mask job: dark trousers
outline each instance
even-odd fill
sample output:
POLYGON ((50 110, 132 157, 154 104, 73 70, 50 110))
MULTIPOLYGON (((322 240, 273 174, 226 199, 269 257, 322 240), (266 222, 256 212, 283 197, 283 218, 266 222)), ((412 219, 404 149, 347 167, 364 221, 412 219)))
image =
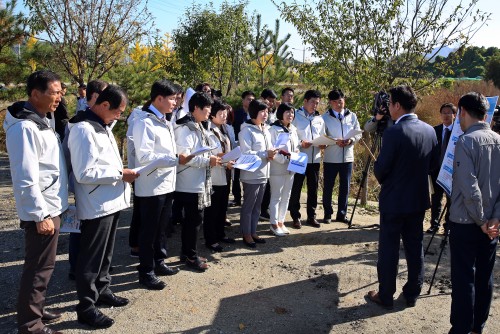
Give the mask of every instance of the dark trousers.
POLYGON ((177 199, 175 199, 175 195, 174 198, 172 206, 172 213, 170 222, 173 224, 181 224, 184 219, 184 209, 177 199))
POLYGON ((173 193, 147 197, 141 197, 140 201, 141 223, 139 234, 139 259, 140 263, 138 269, 140 275, 154 275, 154 270, 155 266, 163 262, 167 257, 166 240, 165 234, 167 222, 171 214, 173 197, 173 193))
POLYGON ((493 293, 493 269, 495 261, 498 238, 490 240, 488 236, 482 232, 481 228, 475 224, 461 224, 450 222, 450 242, 452 297, 450 321, 452 326, 450 333, 459 334, 472 332, 481 333, 488 317, 493 293))
POLYGON ((240 169, 234 169, 234 179, 232 185, 232 193, 235 201, 237 202, 241 202, 242 194, 241 190, 240 177, 240 169))
POLYGON ((261 205, 261 213, 269 213, 269 208, 271 195, 270 194, 270 186, 269 181, 267 181, 265 190, 261 205))
POLYGON ((289 205, 289 208, 292 219, 297 219, 301 218, 300 209, 300 200, 301 192, 305 177, 307 180, 307 219, 316 217, 317 198, 320 164, 318 163, 309 163, 307 165, 305 174, 295 173, 294 178, 289 205))
POLYGON ((198 209, 198 193, 175 192, 175 201, 179 201, 179 203, 184 209, 185 217, 182 224, 181 237, 182 246, 181 248, 182 254, 186 255, 189 259, 193 259, 197 257, 197 240, 200 227, 203 222, 204 209, 198 209))
POLYGON ((134 192, 133 201, 133 209, 132 218, 130 223, 129 234, 129 245, 131 248, 135 248, 139 247, 139 237, 141 225, 141 210, 140 197, 137 197, 134 192))
POLYGON ((445 214, 443 226, 446 226, 449 221, 451 199, 446 194, 444 190, 440 185, 436 183, 437 175, 433 175, 431 178, 433 184, 434 192, 431 196, 431 226, 435 226, 439 227, 440 225, 439 219, 442 212, 442 201, 443 195, 446 195, 446 205, 447 211, 445 214))
POLYGON ((42 329, 45 325, 41 322, 45 301, 47 287, 53 272, 55 264, 57 244, 59 233, 59 226, 54 226, 56 227, 54 235, 42 235, 37 232, 36 223, 32 222, 21 221, 21 226, 24 230, 25 246, 25 258, 22 275, 20 281, 20 286, 17 304, 17 311, 18 333, 22 334, 29 333, 42 329))
POLYGON ((95 303, 100 295, 110 293, 109 288, 111 281, 111 277, 109 273, 114 247, 116 231, 119 219, 120 211, 112 214, 94 219, 81 221, 81 236, 80 249, 76 271, 76 286, 79 303, 76 307, 77 313, 86 312, 93 308, 95 303))
POLYGON ((324 172, 323 203, 325 218, 331 218, 333 213, 332 200, 333 189, 338 174, 339 177, 338 212, 337 210, 336 220, 344 220, 347 214, 348 198, 353 165, 352 162, 347 163, 323 163, 324 172))
POLYGON ((81 233, 70 233, 69 236, 68 252, 70 268, 70 273, 75 274, 76 270, 78 257, 79 255, 80 243, 81 233))
POLYGON ((213 192, 211 196, 211 206, 204 209, 204 214, 203 231, 206 245, 212 245, 222 240, 225 236, 224 227, 225 225, 226 213, 228 205, 229 191, 229 184, 224 186, 213 186, 213 192))
POLYGON ((424 274, 423 257, 423 222, 425 211, 409 214, 380 213, 380 224, 378 258, 377 267, 379 286, 379 295, 383 303, 387 305, 393 305, 393 296, 396 291, 396 279, 398 272, 400 237, 402 238, 408 270, 408 281, 403 287, 403 295, 408 300, 415 300, 421 292, 424 274))

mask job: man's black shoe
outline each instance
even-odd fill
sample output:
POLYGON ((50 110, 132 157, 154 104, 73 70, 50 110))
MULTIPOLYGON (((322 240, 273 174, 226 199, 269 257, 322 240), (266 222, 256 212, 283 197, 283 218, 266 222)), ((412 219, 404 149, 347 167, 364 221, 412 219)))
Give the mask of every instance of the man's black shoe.
POLYGON ((160 263, 162 264, 157 264, 154 270, 155 274, 159 276, 169 276, 177 274, 179 271, 179 269, 177 268, 173 268, 168 266, 164 263, 160 263))
POLYGON ((331 222, 331 218, 326 216, 326 217, 323 218, 323 223, 328 224, 332 223, 331 222))
POLYGON ((260 218, 262 220, 268 220, 270 219, 270 215, 268 211, 265 211, 261 212, 259 219, 260 218))
POLYGON ((430 234, 434 234, 435 233, 439 230, 439 226, 434 225, 430 227, 426 232, 426 233, 430 234))
POLYGON ((167 284, 160 280, 157 276, 145 275, 139 277, 139 282, 140 284, 145 286, 147 289, 152 290, 161 290, 165 288, 167 284))
POLYGON ((314 218, 308 218, 306 222, 309 225, 313 227, 318 228, 321 226, 319 222, 314 218))
POLYGON ((96 304, 97 305, 103 304, 114 307, 121 307, 127 305, 130 301, 126 298, 120 297, 111 292, 110 293, 102 294, 99 297, 96 304))
POLYGON ((114 320, 105 315, 97 308, 94 308, 86 312, 78 313, 77 318, 79 323, 86 324, 92 327, 97 328, 109 328, 114 324, 114 320))
POLYGON ((56 322, 62 319, 62 315, 61 313, 51 312, 47 310, 44 310, 43 312, 42 319, 41 319, 44 324, 51 324, 56 322))

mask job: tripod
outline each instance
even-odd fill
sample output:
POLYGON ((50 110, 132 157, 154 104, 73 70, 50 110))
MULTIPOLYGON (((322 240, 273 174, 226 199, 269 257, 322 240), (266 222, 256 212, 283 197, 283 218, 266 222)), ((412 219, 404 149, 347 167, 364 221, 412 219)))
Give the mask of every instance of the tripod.
MULTIPOLYGON (((352 227, 352 222, 353 218, 361 192, 366 182, 368 174, 372 159, 372 154, 369 154, 362 173, 362 177, 355 201, 352 211, 350 219, 348 224, 348 228, 351 229, 352 227)), ((382 132, 377 129, 373 141, 372 146, 369 151, 375 155, 380 150, 381 146, 382 136, 382 132)))
POLYGON ((449 227, 445 228, 445 234, 443 239, 441 242, 440 247, 441 249, 438 258, 433 274, 427 294, 430 294, 435 278, 439 265, 442 255, 446 246, 448 242, 449 233, 449 227))

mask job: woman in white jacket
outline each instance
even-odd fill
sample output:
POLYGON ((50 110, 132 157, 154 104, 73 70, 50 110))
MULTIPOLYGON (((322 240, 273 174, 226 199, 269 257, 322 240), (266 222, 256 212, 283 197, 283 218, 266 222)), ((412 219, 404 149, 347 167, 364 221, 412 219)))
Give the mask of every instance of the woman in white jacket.
MULTIPOLYGON (((205 209, 204 216, 204 224, 203 228, 206 247, 215 252, 221 252, 225 248, 219 243, 234 243, 234 239, 226 237, 224 229, 229 198, 231 171, 234 161, 230 161, 219 166, 213 167, 211 171, 212 183, 211 205, 205 209)), ((211 152, 221 157, 230 151, 232 147, 231 140, 225 126, 226 124, 228 105, 218 101, 213 102, 210 117, 210 129, 213 140, 219 147, 211 152)))
POLYGON ((286 146, 279 148, 279 152, 270 163, 270 179, 269 181, 271 189, 270 210, 270 230, 277 236, 284 236, 290 232, 284 224, 295 173, 288 171, 289 156, 291 152, 299 152, 300 144, 295 126, 291 123, 294 118, 294 107, 288 103, 283 103, 279 105, 276 114, 277 119, 270 128, 271 140, 274 147, 279 136, 283 134, 288 134, 289 136, 286 146))
POLYGON ((221 158, 214 155, 209 151, 193 157, 192 151, 213 145, 210 133, 205 126, 210 114, 212 100, 206 93, 197 92, 188 100, 190 114, 176 122, 178 126, 175 130, 176 145, 178 154, 185 154, 192 159, 183 166, 178 166, 176 185, 175 199, 184 209, 185 217, 183 221, 181 234, 182 244, 182 251, 181 258, 185 261, 186 265, 200 271, 204 271, 209 267, 204 259, 198 256, 197 247, 198 231, 203 221, 204 209, 210 205, 212 188, 211 179, 211 168, 220 165, 221 158))
POLYGON ((244 243, 251 248, 256 248, 256 243, 265 243, 264 239, 258 237, 256 232, 260 214, 261 204, 266 186, 270 173, 270 169, 269 162, 276 156, 276 151, 272 146, 270 135, 266 122, 268 115, 267 105, 261 101, 253 100, 249 106, 249 115, 251 119, 242 124, 241 130, 239 134, 239 141, 242 154, 256 154, 262 161, 259 168, 253 172, 241 170, 240 179, 243 185, 244 194, 243 203, 241 208, 240 223, 244 243))

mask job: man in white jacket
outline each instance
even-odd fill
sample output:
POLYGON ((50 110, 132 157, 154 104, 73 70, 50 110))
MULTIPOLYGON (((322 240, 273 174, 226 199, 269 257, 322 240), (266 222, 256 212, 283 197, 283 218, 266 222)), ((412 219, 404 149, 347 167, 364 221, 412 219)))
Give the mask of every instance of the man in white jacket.
POLYGON ((120 117, 126 107, 127 99, 125 92, 119 87, 110 85, 101 93, 92 107, 80 113, 69 121, 69 136, 68 143, 75 185, 75 195, 77 210, 77 216, 81 221, 81 239, 76 271, 77 294, 79 301, 77 307, 78 321, 96 328, 108 328, 115 322, 95 307, 96 303, 117 307, 126 305, 129 300, 115 295, 109 288, 111 280, 109 270, 113 253, 115 237, 120 211, 130 206, 130 183, 138 177, 137 173, 129 169, 124 169, 115 139, 109 125, 120 117))
POLYGON ((60 224, 60 214, 66 210, 68 206, 67 172, 61 145, 54 131, 50 128, 46 115, 50 112, 54 112, 61 100, 61 81, 58 75, 50 71, 38 71, 30 74, 27 83, 28 102, 18 102, 8 108, 4 124, 7 148, 9 155, 11 173, 17 212, 24 230, 25 244, 25 261, 20 282, 17 310, 18 333, 58 333, 45 326, 43 322, 52 322, 59 319, 61 315, 44 310, 46 290, 54 268, 60 224))

